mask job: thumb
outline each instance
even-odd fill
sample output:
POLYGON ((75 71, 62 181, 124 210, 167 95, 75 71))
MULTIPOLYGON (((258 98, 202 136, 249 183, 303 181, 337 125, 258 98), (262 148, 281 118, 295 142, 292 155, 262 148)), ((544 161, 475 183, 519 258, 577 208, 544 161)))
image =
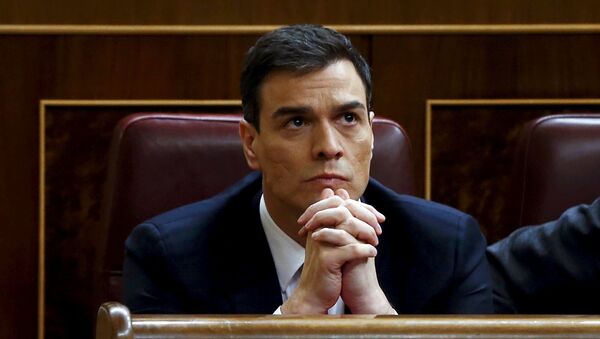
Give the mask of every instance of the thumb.
POLYGON ((324 199, 331 197, 335 195, 333 190, 330 188, 325 188, 321 193, 321 197, 320 195, 321 200, 324 199))
POLYGON ((349 193, 344 189, 342 188, 338 189, 337 189, 335 193, 337 195, 343 199, 345 200, 350 199, 349 193))

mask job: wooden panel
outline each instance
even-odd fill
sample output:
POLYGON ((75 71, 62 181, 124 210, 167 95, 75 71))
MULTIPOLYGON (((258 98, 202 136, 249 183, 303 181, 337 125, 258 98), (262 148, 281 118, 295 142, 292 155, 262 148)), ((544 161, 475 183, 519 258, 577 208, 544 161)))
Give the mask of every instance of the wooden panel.
POLYGON ((0 3, 0 23, 27 24, 191 24, 201 25, 222 24, 285 24, 303 22, 317 22, 331 24, 455 24, 516 23, 587 23, 600 21, 599 3, 593 0, 580 0, 576 1, 562 0, 532 0, 526 1, 514 0, 492 1, 470 0, 443 1, 435 0, 330 0, 326 1, 314 0, 303 1, 289 0, 254 0, 248 1, 226 0, 211 1, 161 0, 145 1, 135 0, 119 1, 115 0, 82 2, 74 0, 60 0, 49 3, 39 0, 5 0, 0 3))
POLYGON ((57 37, 53 44, 54 54, 53 82, 48 89, 50 97, 73 98, 216 98, 224 99, 239 97, 237 81, 241 68, 241 61, 245 52, 256 40, 256 36, 230 36, 222 37, 206 36, 158 37, 139 37, 117 36, 110 37, 78 36, 57 37))
POLYGON ((58 338, 92 337, 94 313, 98 306, 90 292, 94 284, 94 278, 102 237, 101 213, 109 146, 112 130, 120 118, 130 113, 151 111, 174 112, 239 113, 239 105, 219 106, 203 102, 160 105, 153 104, 125 106, 98 101, 80 105, 76 102, 65 102, 69 105, 54 104, 45 106, 45 184, 44 229, 40 230, 45 233, 45 285, 46 302, 44 309, 47 338, 58 338))
POLYGON ((0 37, 0 221, 0 277, 0 315, 2 322, 0 329, 0 338, 34 338, 36 333, 37 297, 37 226, 38 222, 37 203, 37 175, 38 170, 37 143, 37 100, 38 92, 44 81, 45 68, 40 59, 46 38, 32 38, 20 39, 12 37, 0 37))
POLYGON ((553 114, 592 112, 600 112, 600 100, 575 103, 568 100, 557 100, 553 103, 525 104, 508 100, 504 103, 485 100, 471 103, 467 100, 431 106, 431 198, 471 214, 479 221, 481 228, 490 244, 506 236, 518 226, 505 223, 515 212, 510 209, 510 200, 518 198, 512 196, 513 168, 518 140, 524 122, 542 116, 553 114))
MULTIPOLYGON (((426 102, 430 99, 555 98, 595 98, 600 92, 600 84, 597 80, 600 68, 600 35, 451 35, 397 36, 373 36, 372 63, 374 82, 375 113, 392 116, 407 130, 416 151, 417 173, 424 173, 424 134, 426 102)), ((419 182, 423 190, 424 177, 419 182)))
MULTIPOLYGON (((233 34, 211 35, 55 35, 27 35, 0 35, 0 155, 0 215, 2 236, 0 240, 0 275, 8 278, 0 280, 0 319, 0 337, 30 338, 35 336, 36 322, 38 219, 38 108, 40 99, 237 99, 239 73, 243 54, 258 36, 233 34)), ((414 154, 419 162, 420 190, 424 190, 425 112, 427 99, 532 98, 595 98, 600 92, 600 34, 520 34, 486 35, 451 34, 355 35, 351 38, 370 59, 374 73, 375 113, 398 120, 407 130, 413 142, 414 154)), ((57 232, 50 234, 48 252, 55 257, 50 263, 48 294, 64 294, 74 281, 64 279, 64 286, 59 283, 65 275, 74 274, 76 279, 81 278, 81 262, 72 262, 73 258, 89 260, 86 249, 78 248, 68 251, 78 238, 89 241, 85 225, 72 226, 55 223, 57 232)), ((51 122, 56 161, 65 155, 70 136, 100 138, 109 132, 113 116, 106 112, 83 110, 80 116, 73 112, 51 122)), ((94 215, 95 202, 87 199, 73 210, 73 197, 94 197, 99 191, 88 184, 77 186, 66 176, 64 189, 56 185, 58 177, 53 177, 54 183, 47 192, 55 221, 64 216, 88 221, 87 215, 94 215), (60 193, 71 198, 59 200, 60 193)), ((488 122, 504 110, 436 107, 434 123, 445 122, 434 127, 437 146, 449 139, 448 150, 457 149, 462 141, 451 137, 461 130, 455 117, 476 115, 475 126, 490 129, 488 122)), ((82 167, 83 172, 98 180, 102 164, 100 148, 89 148, 91 163, 82 167)), ((523 109, 522 114, 492 128, 496 136, 513 131, 515 124, 529 117, 523 109)), ((436 199, 448 199, 450 188, 435 174, 436 199)), ((85 295, 78 294, 70 301, 75 310, 85 306, 85 295)), ((25 9, 2 2, 16 18, 25 9)), ((68 315, 56 306, 53 321, 68 315)), ((576 8, 567 4, 563 11, 568 14, 576 8)), ((150 17, 154 7, 149 5, 144 13, 150 17)), ((46 15, 38 9, 32 20, 46 15)), ((443 165, 444 154, 438 154, 438 165, 443 165)), ((324 2, 319 9, 328 10, 329 2, 324 2)), ((341 17, 352 9, 340 9, 341 17)), ((58 161, 50 174, 57 172, 58 161)), ((106 5, 98 3, 98 12, 106 5)), ((434 6, 424 2, 424 9, 434 6)), ((47 305, 55 308, 56 300, 47 305)), ((180 4, 182 13, 188 9, 180 4)), ((472 181, 467 187, 477 186, 472 181)))

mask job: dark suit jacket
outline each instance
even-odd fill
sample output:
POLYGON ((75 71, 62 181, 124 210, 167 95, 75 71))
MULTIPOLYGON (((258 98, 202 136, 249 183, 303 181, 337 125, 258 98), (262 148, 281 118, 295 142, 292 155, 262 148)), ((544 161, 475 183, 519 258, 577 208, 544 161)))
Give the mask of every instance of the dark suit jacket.
POLYGON ((494 304, 496 313, 553 313, 596 314, 600 313, 600 198, 590 205, 581 205, 569 209, 557 220, 541 225, 520 228, 504 239, 488 247, 487 254, 490 263, 494 284, 494 304))
MULTIPOLYGON (((124 264, 124 302, 135 313, 242 313, 271 314, 282 302, 276 271, 259 216, 259 201, 261 193, 261 176, 254 172, 226 191, 210 199, 191 204, 165 213, 137 226, 126 241, 126 256, 124 264)), ((490 313, 492 309, 490 280, 485 254, 485 242, 474 219, 467 215, 451 208, 409 196, 399 195, 371 179, 363 198, 386 216, 376 258, 376 264, 380 285, 391 303, 399 313, 490 313)))

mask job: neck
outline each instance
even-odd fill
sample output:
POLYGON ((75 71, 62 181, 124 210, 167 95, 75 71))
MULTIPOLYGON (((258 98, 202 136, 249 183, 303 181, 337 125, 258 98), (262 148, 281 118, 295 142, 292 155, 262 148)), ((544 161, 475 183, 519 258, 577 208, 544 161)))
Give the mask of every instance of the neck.
POLYGON ((302 237, 297 234, 301 226, 297 222, 297 220, 303 212, 294 209, 288 208, 280 202, 265 194, 265 204, 269 214, 278 227, 283 231, 291 238, 299 244, 304 247, 306 243, 306 237, 302 237))

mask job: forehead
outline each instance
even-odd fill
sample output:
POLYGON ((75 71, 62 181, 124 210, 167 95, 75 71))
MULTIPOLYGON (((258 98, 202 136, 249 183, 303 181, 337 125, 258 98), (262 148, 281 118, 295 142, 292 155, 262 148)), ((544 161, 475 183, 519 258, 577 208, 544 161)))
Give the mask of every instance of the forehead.
POLYGON ((261 106, 261 113, 269 114, 282 105, 298 105, 314 107, 336 104, 342 104, 348 101, 358 101, 366 105, 366 94, 364 85, 353 64, 347 60, 340 60, 331 63, 323 68, 307 73, 297 73, 289 71, 276 71, 269 74, 264 80, 260 90, 261 106))

